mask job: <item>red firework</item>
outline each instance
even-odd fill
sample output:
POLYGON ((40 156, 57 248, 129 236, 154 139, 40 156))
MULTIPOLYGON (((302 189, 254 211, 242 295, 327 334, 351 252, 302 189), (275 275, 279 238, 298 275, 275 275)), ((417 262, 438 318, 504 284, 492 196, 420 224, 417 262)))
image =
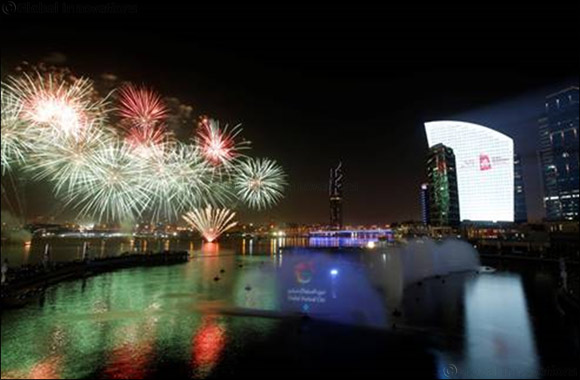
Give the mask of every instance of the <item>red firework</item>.
POLYGON ((215 165, 225 165, 235 158, 239 155, 238 151, 245 142, 241 144, 236 144, 235 138, 241 131, 240 126, 236 126, 229 131, 227 126, 222 130, 219 126, 219 122, 205 118, 203 118, 199 125, 197 136, 198 143, 201 148, 203 154, 207 161, 215 165))
POLYGON ((152 90, 145 87, 136 87, 132 85, 126 85, 120 89, 120 115, 134 126, 145 128, 150 128, 155 127, 158 123, 162 122, 167 115, 168 111, 166 107, 163 103, 160 96, 152 90))
POLYGON ((129 129, 126 139, 127 143, 135 149, 140 149, 146 147, 153 147, 161 145, 164 141, 167 135, 165 126, 161 125, 162 126, 148 127, 140 127, 136 126, 129 129))

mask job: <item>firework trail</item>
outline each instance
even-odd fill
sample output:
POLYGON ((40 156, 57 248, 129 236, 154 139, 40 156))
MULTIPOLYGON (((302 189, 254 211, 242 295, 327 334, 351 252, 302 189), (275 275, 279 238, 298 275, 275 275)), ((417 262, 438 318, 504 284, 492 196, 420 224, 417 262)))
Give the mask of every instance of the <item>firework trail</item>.
POLYGON ((248 149, 250 142, 246 141, 236 142, 236 139, 242 131, 241 125, 237 125, 230 129, 227 125, 221 129, 218 121, 205 118, 199 124, 195 141, 200 148, 205 159, 214 166, 228 169, 234 160, 242 155, 239 150, 248 149))
POLYGON ((233 181, 237 197, 244 202, 250 207, 259 210, 271 207, 283 198, 283 194, 286 183, 286 176, 280 166, 274 161, 267 159, 254 159, 248 158, 237 165, 233 181))
POLYGON ((219 238, 224 232, 236 226, 237 222, 233 221, 236 214, 233 211, 226 208, 222 209, 214 209, 210 204, 204 209, 194 209, 183 216, 184 220, 190 224, 195 229, 200 232, 207 242, 213 242, 219 238))

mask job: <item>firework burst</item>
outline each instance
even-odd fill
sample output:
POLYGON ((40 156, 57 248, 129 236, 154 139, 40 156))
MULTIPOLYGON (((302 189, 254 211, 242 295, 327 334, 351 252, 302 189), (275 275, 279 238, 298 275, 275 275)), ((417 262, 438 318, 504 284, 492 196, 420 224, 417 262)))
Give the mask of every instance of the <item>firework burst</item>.
POLYGON ((24 162, 26 153, 30 150, 31 146, 28 142, 27 136, 28 126, 20 117, 22 106, 16 97, 9 90, 5 90, 4 85, 2 83, 1 96, 1 159, 2 175, 15 164, 20 164, 24 162))
POLYGON ((220 167, 229 168, 233 161, 241 155, 239 150, 248 149, 250 143, 246 141, 236 142, 236 139, 242 131, 241 125, 237 125, 232 128, 226 126, 221 128, 218 121, 204 118, 198 127, 196 142, 200 148, 205 159, 210 163, 216 167, 220 167))
POLYGON ((172 142, 164 145, 162 153, 154 155, 144 161, 145 165, 144 188, 151 200, 149 208, 153 220, 174 220, 185 211, 207 203, 222 204, 229 198, 225 187, 217 187, 211 166, 204 160, 198 149, 194 146, 183 144, 176 142, 172 142))
POLYGON ((270 207, 280 199, 285 185, 285 176, 281 168, 271 160, 246 160, 241 151, 250 147, 250 142, 240 139, 241 125, 220 127, 219 122, 205 118, 200 123, 194 139, 190 144, 181 143, 165 126, 168 110, 157 93, 145 87, 125 86, 119 90, 119 114, 122 120, 114 126, 124 129, 122 134, 107 123, 108 99, 99 97, 90 80, 73 76, 69 70, 58 71, 35 68, 33 72, 24 71, 2 84, 2 174, 10 174, 15 167, 22 167, 34 179, 52 184, 55 195, 79 211, 79 217, 89 217, 104 221, 131 221, 139 217, 149 217, 155 221, 173 221, 188 210, 194 210, 184 216, 210 242, 218 238, 222 233, 236 224, 233 220, 235 213, 224 207, 239 199, 255 209, 270 207))
POLYGON ((115 142, 95 151, 90 157, 90 163, 81 179, 66 194, 65 200, 80 210, 80 216, 92 217, 101 220, 130 221, 141 215, 144 209, 150 205, 151 199, 142 186, 144 168, 142 163, 136 159, 127 145, 121 142, 115 142))
POLYGON ((10 77, 7 86, 12 93, 16 95, 21 105, 20 119, 37 128, 36 132, 40 135, 44 135, 49 132, 48 138, 78 136, 86 126, 98 122, 102 122, 105 117, 106 100, 97 98, 92 82, 85 78, 77 78, 66 80, 57 78, 51 74, 42 74, 30 75, 25 73, 18 77, 10 77))
POLYGON ((167 132, 166 128, 163 124, 168 112, 159 95, 152 90, 145 87, 136 87, 132 85, 126 85, 120 89, 120 115, 122 119, 121 125, 126 129, 126 141, 130 146, 135 154, 144 159, 149 159, 160 154, 164 143, 168 141, 170 136, 167 132))
POLYGON ((119 90, 120 108, 120 114, 123 119, 129 122, 132 127, 152 128, 161 123, 167 115, 168 111, 160 96, 152 90, 145 87, 138 87, 131 85, 126 85, 119 90))
POLYGON ((164 126, 152 127, 141 127, 135 126, 130 129, 125 140, 136 154, 143 158, 149 158, 161 149, 163 144, 168 138, 164 126))
POLYGON ((81 184, 86 184, 91 180, 93 171, 92 167, 95 163, 95 156, 110 146, 114 145, 115 139, 111 133, 96 126, 92 126, 83 130, 82 137, 65 137, 48 141, 43 145, 42 149, 35 149, 31 155, 30 165, 25 168, 32 173, 35 180, 42 180, 47 179, 55 184, 54 192, 58 195, 63 191, 71 191, 81 184))
POLYGON ((233 211, 226 208, 222 209, 214 209, 210 204, 204 209, 195 209, 183 216, 184 220, 190 224, 195 229, 200 232, 207 242, 214 242, 226 231, 236 226, 237 222, 233 221, 236 214, 233 211))
POLYGON ((270 207, 278 202, 283 196, 283 192, 286 185, 285 175, 281 167, 274 161, 267 159, 246 159, 237 166, 233 181, 235 190, 238 197, 250 207, 260 210, 270 207))

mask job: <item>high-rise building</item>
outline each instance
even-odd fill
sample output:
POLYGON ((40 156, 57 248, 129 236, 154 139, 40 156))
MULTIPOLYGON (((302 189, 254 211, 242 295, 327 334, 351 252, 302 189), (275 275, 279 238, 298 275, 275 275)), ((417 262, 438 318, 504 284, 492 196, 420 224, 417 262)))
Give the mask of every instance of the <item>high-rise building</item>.
POLYGON ((545 108, 545 115, 540 120, 540 146, 539 157, 543 179, 544 203, 547 220, 578 220, 579 208, 579 87, 571 87, 546 97, 545 108))
POLYGON ((523 168, 521 156, 517 153, 514 157, 514 221, 517 223, 528 223, 527 207, 525 193, 525 187, 523 173, 523 168))
POLYGON ((455 155, 452 149, 441 144, 438 144, 430 148, 427 160, 427 170, 429 198, 429 219, 430 225, 437 226, 457 226, 460 222, 459 204, 457 180, 456 159, 455 155))
POLYGON ((330 170, 329 190, 330 208, 330 227, 336 229, 342 228, 343 224, 343 210, 342 206, 343 200, 343 179, 342 162, 340 162, 338 166, 330 170))
POLYGON ((458 121, 437 121, 425 123, 425 127, 429 146, 433 147, 438 144, 442 144, 452 149, 455 155, 457 168, 457 180, 459 196, 460 217, 462 221, 485 222, 514 222, 514 144, 511 138, 499 132, 480 125, 458 121))
POLYGON ((421 209, 422 213, 421 215, 422 219, 422 223, 425 225, 429 225, 430 223, 430 219, 429 212, 430 207, 429 184, 424 182, 421 186, 420 191, 420 195, 421 209))

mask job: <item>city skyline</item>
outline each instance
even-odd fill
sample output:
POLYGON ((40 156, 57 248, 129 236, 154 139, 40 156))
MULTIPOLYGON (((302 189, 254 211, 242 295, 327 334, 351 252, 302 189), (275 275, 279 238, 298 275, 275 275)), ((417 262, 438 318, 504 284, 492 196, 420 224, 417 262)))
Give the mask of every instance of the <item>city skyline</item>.
MULTIPOLYGON (((271 34, 267 36, 242 26, 234 13, 222 13, 210 8, 203 10, 205 16, 181 34, 172 34, 171 19, 181 17, 176 10, 158 20, 159 30, 151 31, 138 22, 153 16, 153 10, 146 6, 136 15, 120 22, 111 21, 107 29, 96 32, 84 27, 72 41, 66 30, 76 24, 98 25, 98 20, 87 16, 76 19, 54 15, 67 21, 67 26, 52 25, 48 31, 43 25, 6 18, 20 39, 7 41, 2 61, 3 74, 24 60, 34 63, 43 59, 53 64, 70 66, 75 73, 97 78, 105 74, 137 83, 148 83, 164 97, 173 97, 192 107, 194 115, 211 115, 231 124, 244 123, 248 140, 254 141, 257 155, 273 157, 287 168, 290 185, 285 198, 276 209, 259 213, 245 212, 239 215, 245 220, 319 223, 328 220, 327 169, 341 159, 349 176, 344 191, 344 223, 369 224, 421 219, 421 210, 416 198, 416 187, 424 181, 425 136, 422 126, 425 121, 440 119, 457 119, 484 125, 512 137, 522 158, 530 222, 543 218, 542 190, 537 161, 538 120, 542 115, 545 95, 579 82, 572 59, 536 60, 536 44, 550 37, 534 29, 528 40, 502 39, 502 31, 511 29, 514 25, 529 26, 531 21, 514 11, 509 25, 501 21, 493 31, 482 31, 473 17, 458 17, 438 9, 440 17, 463 27, 464 33, 473 39, 474 45, 464 46, 451 31, 439 30, 432 35, 408 34, 408 41, 398 40, 387 26, 392 21, 403 30, 426 31, 435 22, 427 11, 377 9, 376 15, 369 11, 347 30, 343 26, 349 12, 340 9, 330 16, 320 12, 321 24, 305 23, 305 31, 290 35, 285 27, 301 17, 298 9, 290 9, 285 13, 273 13, 267 18, 247 9, 243 15, 257 26, 272 26, 271 34), (212 15, 218 14, 227 26, 219 33, 211 35, 206 32, 212 15), (339 28, 333 39, 323 33, 324 26, 339 28), (449 42, 438 51, 427 47, 441 39, 449 42), (95 55, 115 57, 98 64, 92 59, 95 55), (339 42, 355 39, 362 41, 356 48, 339 42), (327 42, 325 53, 317 51, 316 43, 327 42), (381 24, 364 24, 376 17, 385 18, 381 24), (514 43, 521 47, 517 53, 505 49, 514 43), (413 20, 417 20, 401 26, 397 18, 413 20), (453 57, 460 52, 464 59, 457 63, 453 57), (517 64, 529 63, 525 70, 521 70, 517 64), (270 38, 276 38, 277 44, 269 44, 270 38), (124 54, 129 43, 133 50, 124 54), (132 33, 122 33, 129 26, 132 33), (418 48, 407 49, 408 43, 418 48)), ((28 203, 29 215, 54 214, 67 218, 45 193, 28 203)), ((556 24, 552 33, 567 30, 570 25, 556 24)), ((185 126, 177 131, 185 134, 192 126, 185 126)), ((38 194, 35 186, 27 192, 38 194)), ((560 54, 575 54, 565 49, 560 54)))
POLYGON ((36 379, 165 378, 184 379, 360 376, 364 378, 543 378, 578 375, 580 280, 579 60, 577 5, 557 3, 355 3, 351 2, 313 3, 118 2, 29 0, 0 0, 3 37, 0 70, 2 95, 1 152, 1 378, 36 379))
MULTIPOLYGON (((361 222, 354 222, 348 221, 344 224, 357 225, 377 225, 393 223, 404 221, 420 221, 424 218, 422 216, 421 204, 419 204, 420 218, 410 217, 397 220, 390 220, 387 218, 380 220, 376 220, 361 222)), ((521 156, 517 153, 518 149, 517 148, 513 150, 516 152, 517 160, 518 171, 517 176, 517 180, 525 186, 529 180, 523 172, 522 167, 523 166, 521 156)), ((293 220, 289 220, 282 218, 276 218, 269 217, 269 219, 263 219, 257 223, 268 223, 272 222, 281 223, 297 223, 293 220)), ((297 222, 300 224, 324 224, 324 219, 320 218, 322 219, 297 222)), ((52 219, 58 222, 68 221, 66 222, 75 221, 75 217, 73 215, 72 217, 56 218, 52 217, 52 219)), ((51 220, 50 215, 39 215, 35 217, 31 217, 30 215, 27 215, 27 221, 34 219, 49 217, 47 220, 51 220)), ((250 218, 244 217, 244 211, 247 213, 251 213, 251 210, 243 210, 241 219, 247 222, 254 221, 250 218)), ((179 104, 179 99, 172 97, 168 96, 165 100, 169 105, 172 100, 179 104)), ((526 199, 526 194, 524 193, 520 195, 518 199, 514 199, 515 202, 522 202, 522 199, 526 199)), ((539 157, 534 160, 536 165, 541 166, 542 163, 539 157)), ((571 88, 575 88, 577 92, 577 87, 570 87, 554 93, 557 94, 568 90, 571 88)), ((546 208, 542 207, 541 213, 542 219, 546 212, 546 208)), ((532 222, 538 222, 539 220, 537 218, 532 220, 532 222)), ((543 145, 539 144, 538 153, 543 145)), ((543 118, 538 119, 541 125, 543 118)), ((178 106, 179 107, 185 107, 190 108, 186 105, 178 106)), ((331 226, 333 225, 332 221, 328 224, 331 226)), ((528 161, 528 167, 530 164, 528 161)), ((540 180, 544 180, 541 177, 540 180)), ((524 208, 526 205, 524 202, 524 208)), ((339 212, 342 214, 342 210, 339 212)), ((549 95, 547 98, 551 97, 549 95)), ((175 132, 180 132, 176 130, 175 132)), ((342 215, 340 217, 342 220, 342 215)), ((427 138, 429 137, 427 134, 427 138)), ((342 162, 340 165, 342 166, 342 162)), ((332 177, 332 170, 331 175, 332 177)))

